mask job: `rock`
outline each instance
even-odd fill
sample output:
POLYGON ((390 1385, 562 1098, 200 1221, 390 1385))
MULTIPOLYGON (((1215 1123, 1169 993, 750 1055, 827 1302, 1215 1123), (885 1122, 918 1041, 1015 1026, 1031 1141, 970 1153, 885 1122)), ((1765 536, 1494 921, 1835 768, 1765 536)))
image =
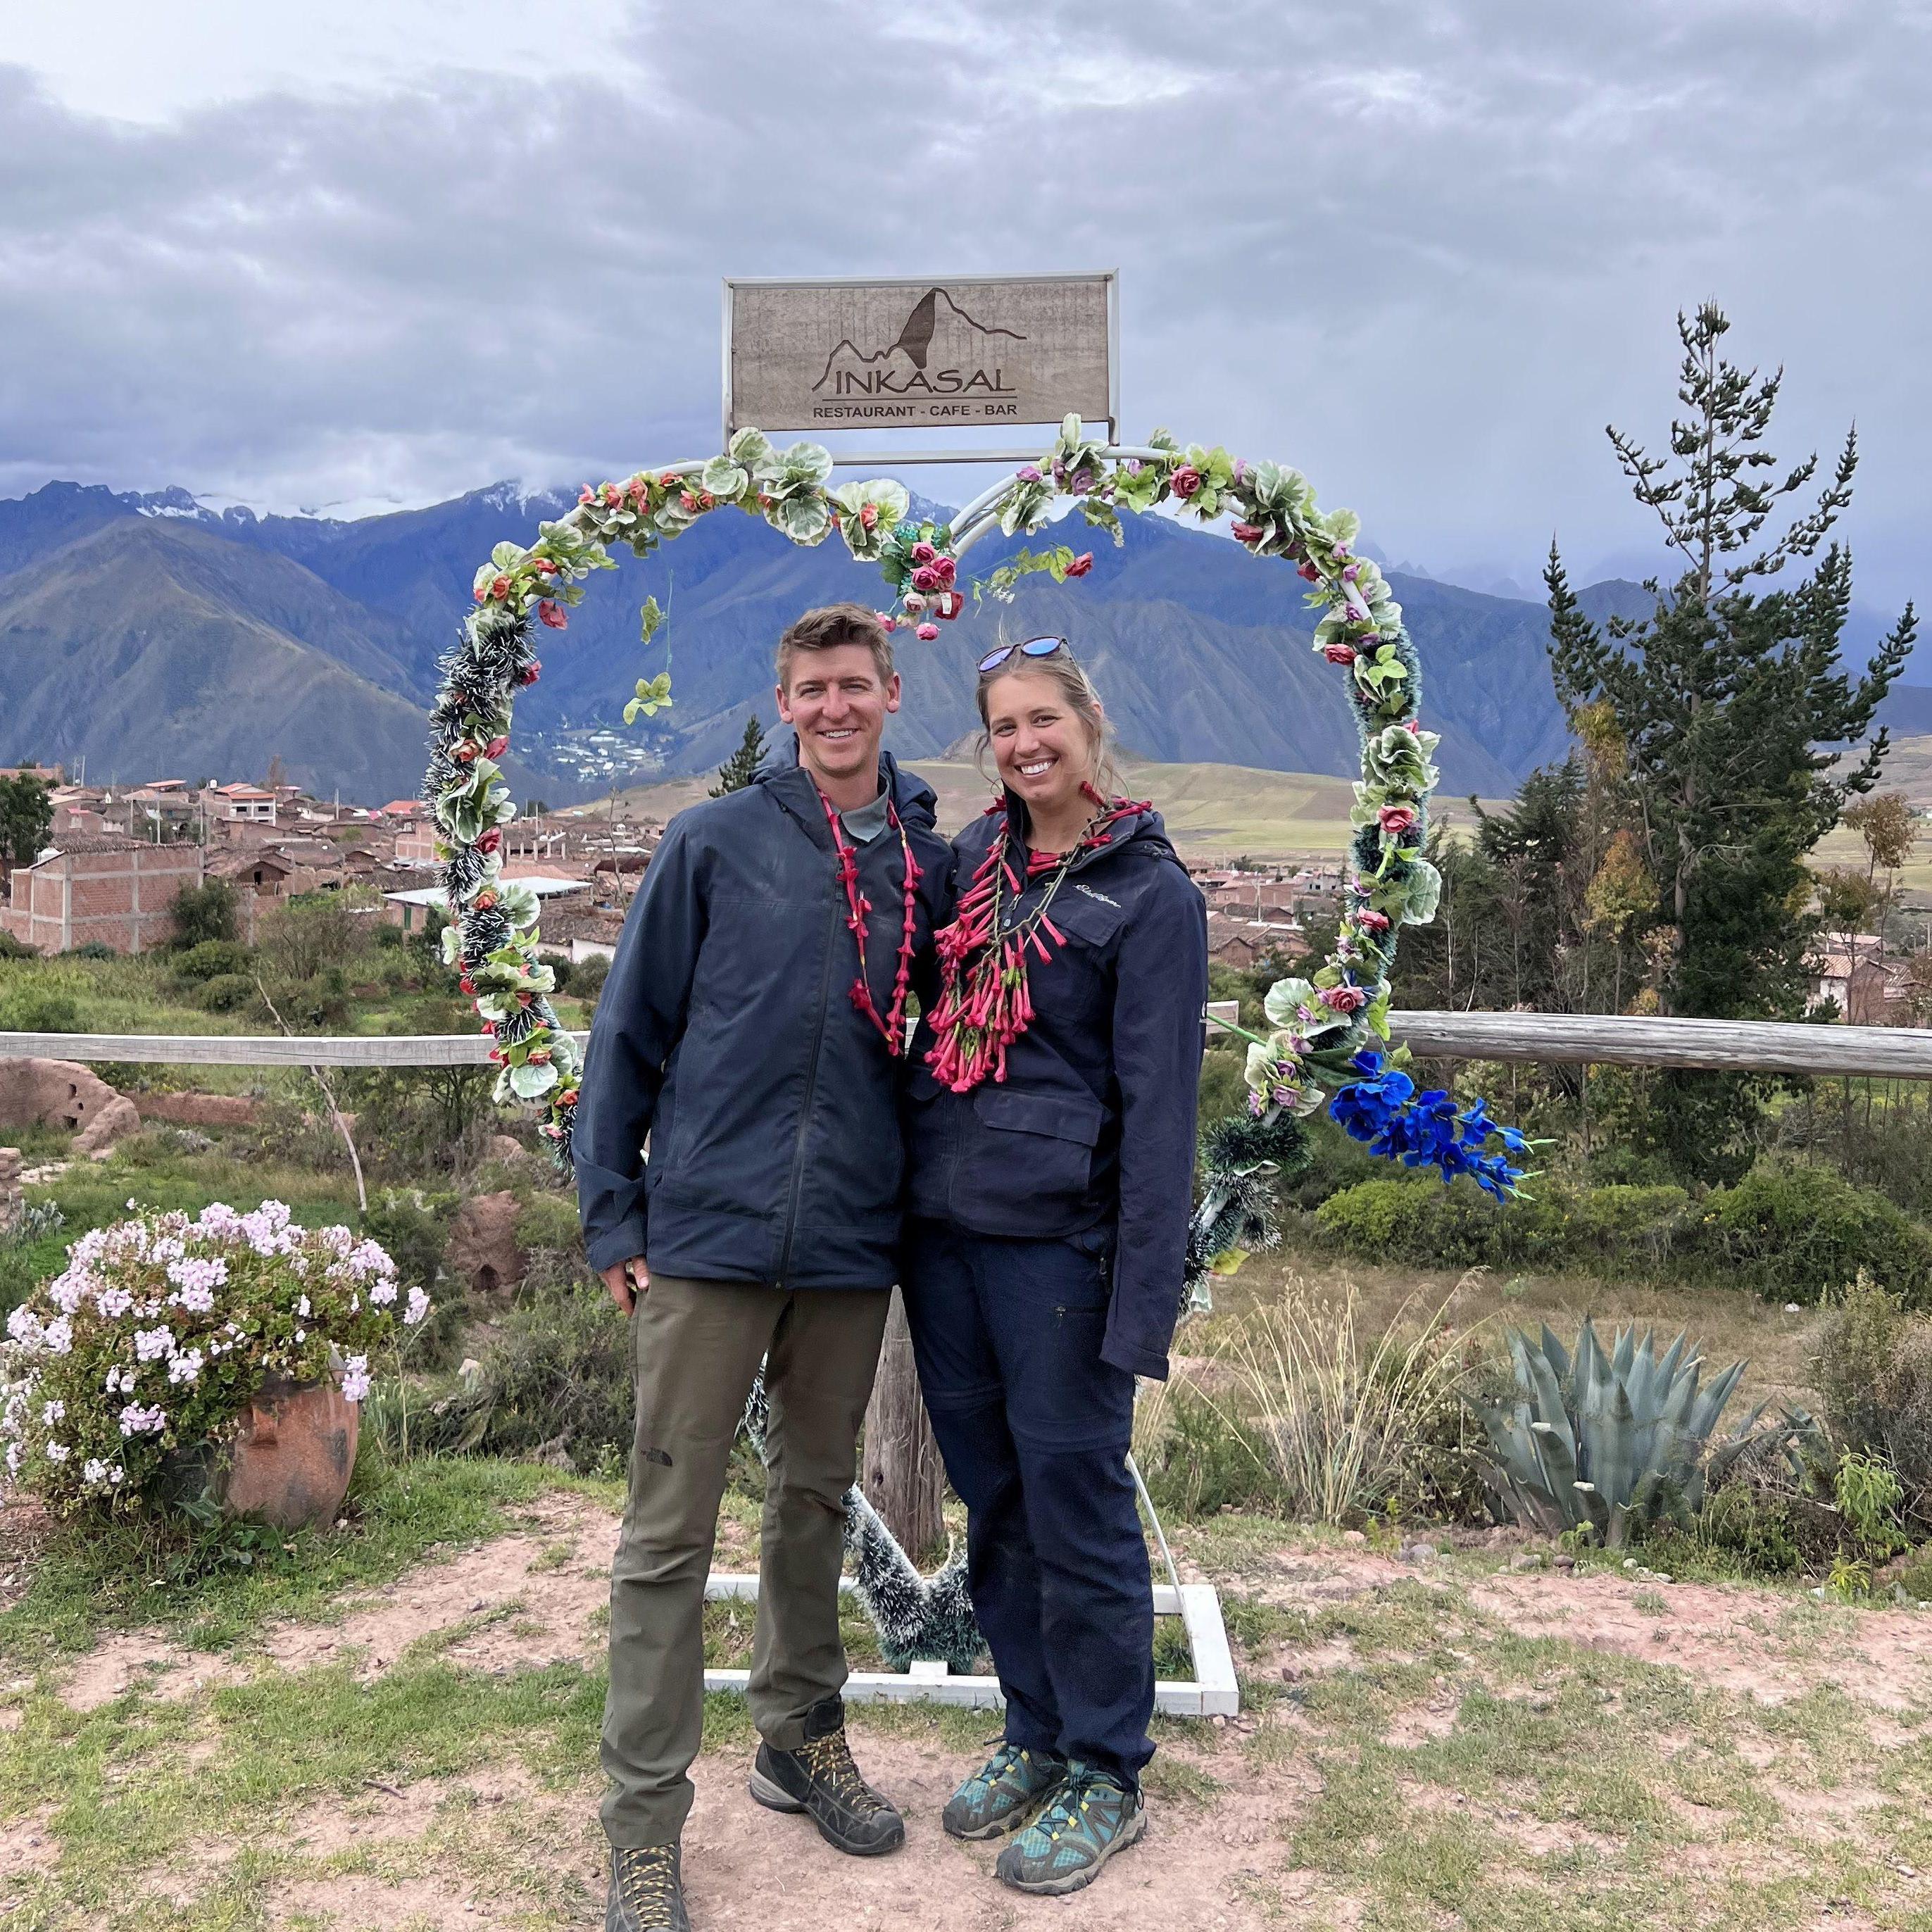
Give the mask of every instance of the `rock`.
POLYGON ((500 1162, 518 1162, 528 1158, 529 1150, 513 1136, 501 1133, 493 1133, 486 1138, 483 1149, 483 1157, 488 1161, 500 1162))
POLYGON ((1352 1529, 1343 1532, 1341 1540, 1344 1544, 1351 1547, 1366 1547, 1369 1540, 1365 1532, 1352 1529))
POLYGON ((1526 1552, 1519 1553, 1512 1558, 1510 1568, 1514 1572, 1539 1571, 1545 1567, 1545 1559, 1540 1552, 1526 1552))
POLYGON ((1435 1560, 1440 1552, 1434 1544, 1424 1541, 1416 1541, 1402 1545, 1398 1552, 1398 1560, 1404 1562, 1418 1563, 1435 1560))
POLYGON ((1553 1565, 1557 1570, 1568 1571, 1574 1570, 1576 1564, 1576 1557, 1568 1552, 1558 1552, 1552 1559, 1553 1565))
POLYGON ((110 1089, 111 1099, 94 1112, 74 1142, 75 1153, 96 1160, 106 1160, 117 1142, 140 1130, 140 1115, 134 1102, 110 1089))
POLYGON ((44 1058, 0 1060, 0 1127, 42 1124, 76 1132, 85 1129, 102 1109, 122 1096, 82 1064, 44 1058))
POLYGON ((446 1258, 446 1266, 473 1292, 486 1294, 513 1287, 522 1281, 526 1268, 526 1256, 516 1240, 516 1226, 520 1207, 515 1193, 506 1192, 473 1196, 463 1202, 454 1217, 446 1258))
POLYGON ((255 1124, 260 1112, 258 1102, 246 1096, 190 1092, 175 1092, 142 1094, 136 1102, 142 1120, 160 1120, 178 1125, 195 1126, 222 1126, 255 1124))

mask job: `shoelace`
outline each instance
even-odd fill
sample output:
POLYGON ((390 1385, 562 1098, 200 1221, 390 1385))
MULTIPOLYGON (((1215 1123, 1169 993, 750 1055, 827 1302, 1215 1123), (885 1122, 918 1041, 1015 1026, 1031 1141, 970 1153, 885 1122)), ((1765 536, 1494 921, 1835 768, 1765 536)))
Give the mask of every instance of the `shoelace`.
POLYGON ((1090 1767, 1071 1765, 1066 1777, 1050 1806, 1035 1822, 1031 1829, 1042 1833, 1050 1840, 1056 1840, 1064 1832, 1072 1829, 1088 1809, 1091 1797, 1096 1790, 1118 1789, 1106 1774, 1090 1767))
POLYGON ((813 1777, 829 1786, 837 1797, 856 1809, 868 1812, 884 1808, 884 1802, 867 1786, 851 1755, 843 1728, 802 1744, 796 1754, 813 1777))
POLYGON ((1004 1742, 979 1774, 980 1781, 990 1788, 995 1785, 1028 1755, 1025 1749, 1004 1742))
POLYGON ((664 1908, 667 1916, 676 1897, 675 1856, 669 1847, 620 1850, 617 1862, 619 1890, 624 1903, 641 1918, 645 1907, 664 1908))

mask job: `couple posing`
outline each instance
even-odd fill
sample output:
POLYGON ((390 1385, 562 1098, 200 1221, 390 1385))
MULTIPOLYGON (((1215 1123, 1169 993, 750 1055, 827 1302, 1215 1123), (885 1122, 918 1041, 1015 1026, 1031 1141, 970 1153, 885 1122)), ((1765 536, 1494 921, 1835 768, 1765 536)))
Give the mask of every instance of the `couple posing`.
POLYGON ((1136 1374, 1162 1378, 1182 1291, 1207 964, 1204 907, 1150 812, 1117 797, 1099 700, 1063 639, 1035 638, 982 660, 976 695, 1003 794, 950 848, 934 831, 934 794, 880 749, 900 692, 889 634, 871 610, 847 604, 807 613, 780 640, 777 697, 796 756, 748 788, 680 814, 649 866, 598 1005, 583 1082, 574 1155, 588 1256, 628 1317, 638 1414, 628 1505, 614 1570, 602 1819, 613 1851, 606 1932, 685 1932, 679 1847, 702 1724, 702 1601, 730 1449, 761 1358, 769 1400, 766 1483, 749 1711, 760 1734, 750 1795, 773 1810, 807 1814, 833 1846, 862 1856, 899 1847, 904 1821, 856 1768, 844 1730, 838 1596, 847 1491, 894 1282, 902 1283, 924 1394, 952 1485, 968 1507, 969 1588, 1006 1699, 1004 1742, 944 1808, 943 1828, 958 1838, 1006 1837, 998 1876, 1023 1892, 1072 1892, 1140 1834, 1154 1689, 1152 1586, 1126 1457, 1136 1374), (922 1015, 907 1047, 908 997, 922 1015))

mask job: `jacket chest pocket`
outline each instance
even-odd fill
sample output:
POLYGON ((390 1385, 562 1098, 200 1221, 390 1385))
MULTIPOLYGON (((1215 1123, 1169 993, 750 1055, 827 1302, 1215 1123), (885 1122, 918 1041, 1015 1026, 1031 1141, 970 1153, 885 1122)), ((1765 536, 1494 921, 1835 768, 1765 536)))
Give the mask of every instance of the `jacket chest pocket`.
POLYGON ((984 1173, 974 1177, 975 1190, 1016 1204, 1033 1203, 1043 1212, 1076 1208, 1084 1202, 1090 1182, 1093 1154, 1104 1123, 1101 1104, 1087 1096, 1026 1092, 988 1084, 976 1090, 972 1104, 982 1132, 974 1150, 975 1162, 984 1161, 984 1173))

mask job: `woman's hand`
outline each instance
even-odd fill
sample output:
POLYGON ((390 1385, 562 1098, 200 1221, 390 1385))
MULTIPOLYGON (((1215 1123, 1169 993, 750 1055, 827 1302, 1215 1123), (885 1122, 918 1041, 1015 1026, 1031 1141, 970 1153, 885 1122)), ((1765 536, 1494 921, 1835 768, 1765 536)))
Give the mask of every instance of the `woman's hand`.
POLYGON ((626 1316, 633 1312, 638 1299, 649 1290, 650 1278, 644 1256, 637 1256, 600 1271, 615 1305, 626 1316))

